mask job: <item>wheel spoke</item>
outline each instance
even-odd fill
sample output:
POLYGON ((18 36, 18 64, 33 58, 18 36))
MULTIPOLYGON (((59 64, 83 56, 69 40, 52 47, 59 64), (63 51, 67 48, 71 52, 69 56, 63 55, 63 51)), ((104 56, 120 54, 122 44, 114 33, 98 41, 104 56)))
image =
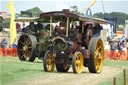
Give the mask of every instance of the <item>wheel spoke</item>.
POLYGON ((31 42, 29 40, 26 44, 27 46, 31 45, 31 42))
POLYGON ((23 45, 25 45, 25 43, 21 41, 19 42, 23 45))
POLYGON ((29 51, 27 52, 30 54, 33 52, 29 51))
POLYGON ((46 59, 46 69, 47 67, 46 71, 51 72, 54 70, 54 57, 52 53, 48 53, 46 59))
POLYGON ((29 47, 28 48, 28 49, 32 49, 32 46, 31 46, 29 47))
POLYGON ((29 38, 27 38, 26 43, 26 45, 29 45, 31 43, 29 38))
POLYGON ((83 67, 82 64, 83 66, 82 62, 83 62, 82 58, 83 60, 82 55, 81 53, 77 53, 75 63, 76 74, 77 72, 78 74, 82 72, 83 67))
POLYGON ((24 35, 24 41, 26 41, 26 37, 24 35))

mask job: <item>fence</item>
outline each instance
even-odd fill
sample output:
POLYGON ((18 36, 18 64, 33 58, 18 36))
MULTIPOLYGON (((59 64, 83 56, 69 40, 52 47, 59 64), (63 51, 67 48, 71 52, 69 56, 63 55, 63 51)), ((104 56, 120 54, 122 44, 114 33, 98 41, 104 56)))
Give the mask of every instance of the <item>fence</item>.
POLYGON ((115 51, 105 50, 104 53, 104 58, 108 60, 128 60, 128 52, 127 51, 123 52, 121 50, 115 51))
POLYGON ((11 56, 16 57, 17 55, 17 48, 11 48, 3 49, 5 48, 0 48, 0 56, 11 56))
MULTIPOLYGON (((123 73, 123 78, 124 76, 123 81, 124 79, 124 85, 127 85, 127 81, 126 78, 127 80, 126 75, 126 70, 124 68, 123 73)), ((113 80, 113 85, 117 85, 116 81, 116 77, 114 77, 113 80)))
MULTIPOLYGON (((125 52, 119 51, 121 50, 114 52, 109 50, 105 50, 104 53, 104 58, 107 60, 128 60, 128 52, 127 51, 125 52), (114 57, 113 58, 113 56, 114 56, 114 57)), ((12 56, 16 57, 17 55, 17 48, 10 48, 6 49, 0 48, 0 56, 12 56)))

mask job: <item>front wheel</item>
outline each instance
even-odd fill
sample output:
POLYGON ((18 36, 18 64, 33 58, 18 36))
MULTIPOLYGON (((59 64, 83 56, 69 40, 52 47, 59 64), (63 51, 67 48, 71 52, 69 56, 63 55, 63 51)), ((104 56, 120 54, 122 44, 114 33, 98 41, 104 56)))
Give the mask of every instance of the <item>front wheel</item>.
POLYGON ((102 69, 103 65, 104 55, 104 49, 102 40, 99 38, 92 38, 91 41, 93 41, 89 43, 90 59, 89 57, 88 66, 89 72, 94 73, 100 73, 102 69))
POLYGON ((43 61, 44 71, 47 72, 53 72, 55 64, 55 57, 53 56, 53 52, 49 50, 45 53, 45 55, 43 61))
POLYGON ((73 72, 79 74, 82 72, 83 68, 83 60, 84 62, 83 56, 81 52, 75 52, 75 54, 74 54, 72 62, 73 72))

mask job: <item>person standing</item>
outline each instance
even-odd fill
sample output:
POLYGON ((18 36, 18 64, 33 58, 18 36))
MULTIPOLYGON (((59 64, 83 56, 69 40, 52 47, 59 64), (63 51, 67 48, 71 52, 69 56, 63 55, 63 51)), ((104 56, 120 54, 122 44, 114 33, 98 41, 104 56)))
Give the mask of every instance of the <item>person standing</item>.
POLYGON ((125 56, 126 47, 126 43, 124 39, 122 42, 121 48, 122 46, 122 55, 125 56))
POLYGON ((16 57, 17 55, 17 42, 15 37, 12 47, 13 49, 12 55, 16 57))
POLYGON ((122 54, 121 47, 121 39, 119 37, 118 46, 118 57, 120 58, 122 54))
POLYGON ((3 45, 1 45, 3 49, 3 55, 6 56, 7 56, 7 54, 8 42, 5 37, 4 39, 3 37, 3 39, 1 43, 3 45))
POLYGON ((116 56, 116 52, 117 46, 115 42, 115 40, 114 38, 110 44, 111 54, 111 56, 114 60, 116 56))

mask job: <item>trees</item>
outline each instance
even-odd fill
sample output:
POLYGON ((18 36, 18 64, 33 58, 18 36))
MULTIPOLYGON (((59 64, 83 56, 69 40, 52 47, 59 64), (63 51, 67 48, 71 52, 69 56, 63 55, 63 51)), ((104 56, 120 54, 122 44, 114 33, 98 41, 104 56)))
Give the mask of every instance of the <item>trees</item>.
POLYGON ((38 13, 39 14, 43 12, 39 9, 41 8, 35 7, 27 10, 26 9, 27 12, 38 13))
POLYGON ((113 12, 109 13, 104 13, 106 14, 100 13, 96 13, 92 16, 99 18, 103 18, 102 19, 105 17, 110 18, 117 18, 117 23, 120 24, 125 24, 125 20, 128 19, 128 14, 123 13, 119 12, 113 12))
POLYGON ((29 9, 25 11, 21 11, 21 15, 23 16, 32 17, 39 17, 40 14, 43 13, 40 9, 41 8, 35 7, 30 9, 29 9))

